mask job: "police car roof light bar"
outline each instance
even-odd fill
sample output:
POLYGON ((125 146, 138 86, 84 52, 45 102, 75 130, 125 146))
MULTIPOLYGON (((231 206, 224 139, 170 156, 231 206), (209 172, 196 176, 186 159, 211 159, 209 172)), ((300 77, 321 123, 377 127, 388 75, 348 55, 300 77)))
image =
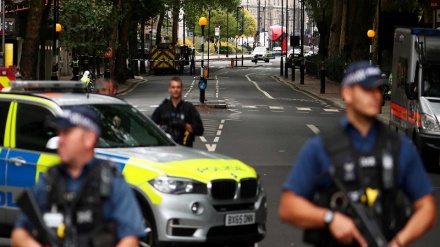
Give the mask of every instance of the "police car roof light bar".
POLYGON ((71 92, 76 90, 80 90, 84 89, 84 84, 80 82, 74 81, 10 81, 11 91, 48 91, 67 92, 71 92))

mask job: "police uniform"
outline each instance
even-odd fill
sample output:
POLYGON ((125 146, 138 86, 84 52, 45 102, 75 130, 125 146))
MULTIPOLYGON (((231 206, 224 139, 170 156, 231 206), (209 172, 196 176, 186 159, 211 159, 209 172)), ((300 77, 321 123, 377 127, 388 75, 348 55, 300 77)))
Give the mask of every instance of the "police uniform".
MULTIPOLYGON (((117 240, 121 239, 128 236, 136 236, 140 238, 145 237, 143 218, 138 204, 132 202, 136 200, 131 190, 128 185, 120 174, 113 174, 111 180, 109 194, 102 202, 101 212, 91 209, 91 213, 85 207, 88 203, 77 203, 79 209, 75 209, 71 220, 75 222, 77 235, 75 237, 77 242, 77 246, 88 246, 83 244, 88 242, 91 237, 92 233, 96 233, 96 229, 112 222, 116 224, 116 236, 117 240), (96 222, 100 215, 102 218, 102 222, 96 222)), ((76 179, 71 177, 67 171, 67 167, 61 164, 50 169, 58 175, 65 186, 65 194, 78 192, 96 167, 101 161, 95 158, 85 165, 80 176, 76 179)), ((48 186, 53 178, 46 174, 42 176, 37 184, 33 189, 38 204, 43 214, 53 211, 52 205, 54 204, 51 192, 48 191, 51 186, 48 186)), ((18 219, 15 226, 17 228, 25 228, 31 232, 32 228, 32 224, 25 214, 21 214, 18 219)), ((66 227, 66 238, 72 230, 66 227)), ((96 191, 88 190, 92 193, 96 193, 96 191)), ((58 212, 62 214, 66 214, 66 212, 58 212)), ((70 215, 64 215, 65 219, 70 215)))
MULTIPOLYGON (((309 200, 314 201, 317 191, 324 191, 333 186, 332 179, 328 176, 320 176, 328 171, 332 162, 325 147, 324 142, 321 136, 314 136, 308 140, 301 150, 290 174, 284 184, 283 188, 309 200)), ((413 202, 435 191, 423 167, 423 163, 417 153, 416 149, 409 139, 403 136, 398 136, 400 143, 400 147, 397 151, 397 161, 398 159, 396 181, 397 186, 404 193, 411 202, 413 202)), ((338 126, 349 139, 354 150, 362 154, 367 154, 373 152, 376 146, 381 144, 375 142, 379 139, 378 135, 380 127, 387 128, 376 119, 365 138, 359 132, 344 116, 338 126)), ((345 178, 353 176, 353 167, 350 168, 346 167, 341 177, 345 178)), ((370 163, 363 166, 371 166, 375 164, 370 163)), ((315 240, 323 236, 319 236, 315 235, 315 240)), ((326 244, 324 246, 339 246, 326 244)), ((323 246, 322 244, 314 244, 317 246, 323 246)), ((328 238, 332 236, 327 234, 328 238)))
POLYGON ((74 58, 72 61, 71 65, 72 69, 73 77, 76 77, 79 73, 80 67, 79 63, 79 59, 78 58, 74 58))
POLYGON ((152 115, 152 120, 172 136, 175 141, 180 144, 185 146, 192 147, 196 136, 203 135, 204 130, 200 115, 196 109, 191 103, 181 100, 175 108, 170 99, 165 99, 155 110, 152 115), (186 123, 192 125, 193 132, 189 133, 186 129, 185 125, 186 123))

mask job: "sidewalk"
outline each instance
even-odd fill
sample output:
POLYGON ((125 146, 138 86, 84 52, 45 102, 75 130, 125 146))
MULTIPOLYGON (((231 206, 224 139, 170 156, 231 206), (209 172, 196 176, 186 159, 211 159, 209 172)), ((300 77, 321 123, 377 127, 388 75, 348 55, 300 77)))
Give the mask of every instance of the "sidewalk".
MULTIPOLYGON (((325 101, 332 105, 336 107, 345 109, 345 104, 342 99, 340 95, 340 84, 336 82, 330 80, 326 78, 325 85, 325 93, 323 94, 320 93, 321 89, 321 80, 313 77, 305 73, 304 80, 304 84, 300 84, 300 74, 298 69, 295 74, 296 74, 295 81, 291 81, 291 74, 289 74, 289 78, 284 78, 286 77, 280 75, 276 76, 279 80, 283 82, 288 83, 293 86, 297 89, 307 94, 325 101)), ((378 119, 385 123, 387 125, 389 124, 390 114, 390 105, 388 100, 382 108, 381 114, 379 114, 378 119)))
MULTIPOLYGON (((146 83, 148 81, 145 77, 145 75, 143 76, 135 76, 135 78, 126 80, 124 83, 118 83, 118 90, 117 95, 124 94, 132 90, 138 85, 142 83, 146 83)), ((60 76, 60 81, 70 81, 72 77, 70 76, 60 76)))

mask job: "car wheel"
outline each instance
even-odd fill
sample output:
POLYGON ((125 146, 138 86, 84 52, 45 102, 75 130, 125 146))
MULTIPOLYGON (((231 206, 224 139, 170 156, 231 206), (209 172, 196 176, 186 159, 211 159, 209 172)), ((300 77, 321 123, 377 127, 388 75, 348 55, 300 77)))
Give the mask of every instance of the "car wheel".
POLYGON ((146 238, 140 239, 139 244, 140 247, 156 247, 158 246, 157 241, 157 231, 156 226, 153 215, 147 206, 140 204, 142 211, 143 216, 143 220, 145 227, 146 238))
POLYGON ((265 61, 264 59, 265 63, 266 63, 270 62, 269 61, 267 58, 265 61))

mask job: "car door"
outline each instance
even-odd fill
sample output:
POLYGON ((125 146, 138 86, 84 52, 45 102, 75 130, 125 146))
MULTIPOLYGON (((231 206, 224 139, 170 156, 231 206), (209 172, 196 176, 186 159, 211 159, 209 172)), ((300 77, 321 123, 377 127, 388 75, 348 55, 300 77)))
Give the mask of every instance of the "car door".
POLYGON ((47 128, 45 123, 47 119, 53 117, 54 115, 49 108, 41 105, 30 102, 14 101, 11 106, 12 112, 9 116, 14 116, 11 122, 10 127, 9 143, 8 144, 9 150, 7 154, 6 161, 6 206, 9 211, 5 220, 9 225, 15 222, 18 212, 15 200, 24 188, 33 186, 39 179, 42 173, 46 171, 48 167, 60 161, 55 150, 49 150, 45 147, 48 140, 56 134, 53 129, 47 128))

